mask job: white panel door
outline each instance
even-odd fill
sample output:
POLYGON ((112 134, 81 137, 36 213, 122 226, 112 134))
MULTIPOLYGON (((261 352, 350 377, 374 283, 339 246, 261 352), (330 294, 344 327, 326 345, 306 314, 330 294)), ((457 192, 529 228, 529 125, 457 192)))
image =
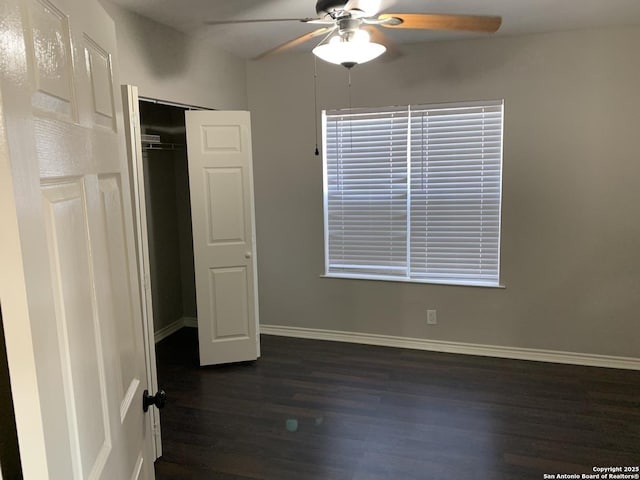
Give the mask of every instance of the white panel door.
POLYGON ((142 412, 142 393, 147 387, 138 284, 133 243, 133 226, 115 56, 115 25, 96 0, 3 0, 0 4, 0 221, 3 229, 0 238, 0 294, 23 470, 25 480, 154 479, 148 428, 142 412))
POLYGON ((258 315, 251 140, 249 112, 189 111, 186 116, 187 144, 192 215, 199 338, 200 364, 207 365, 254 360, 259 356, 258 315))

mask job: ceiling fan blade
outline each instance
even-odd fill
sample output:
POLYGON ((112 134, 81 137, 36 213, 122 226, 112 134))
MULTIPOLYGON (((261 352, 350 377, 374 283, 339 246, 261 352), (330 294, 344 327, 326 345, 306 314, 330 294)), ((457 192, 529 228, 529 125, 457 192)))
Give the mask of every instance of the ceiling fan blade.
POLYGON ((307 23, 325 22, 321 19, 315 18, 275 18, 273 19, 258 19, 236 20, 205 21, 204 23, 207 25, 239 24, 246 23, 255 23, 278 22, 284 22, 295 21, 307 23))
POLYGON ((254 60, 258 60, 284 51, 299 45, 320 35, 328 34, 336 28, 334 27, 323 27, 303 35, 278 46, 261 54, 254 58, 254 60))
POLYGON ((384 61, 391 61, 402 56, 402 54, 393 40, 373 25, 360 27, 368 32, 369 32, 371 40, 376 43, 382 44, 386 47, 386 51, 381 58, 384 61))
POLYGON ((375 16, 380 12, 390 7, 397 2, 394 0, 349 0, 343 8, 347 11, 358 10, 362 11, 365 15, 367 17, 375 16))
POLYGON ((443 14, 382 14, 377 18, 384 21, 379 24, 386 28, 420 29, 483 32, 492 33, 498 31, 503 19, 499 16, 486 16, 443 14))

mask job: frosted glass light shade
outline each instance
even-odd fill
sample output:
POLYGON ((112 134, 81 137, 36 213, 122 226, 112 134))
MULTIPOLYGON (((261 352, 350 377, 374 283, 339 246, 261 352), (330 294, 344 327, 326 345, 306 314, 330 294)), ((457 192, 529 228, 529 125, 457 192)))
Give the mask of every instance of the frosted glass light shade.
POLYGON ((329 43, 323 44, 315 47, 312 51, 316 56, 327 62, 345 66, 346 68, 350 68, 358 64, 364 63, 372 60, 383 54, 387 50, 383 45, 357 39, 354 41, 343 41, 338 37, 333 37, 329 43))

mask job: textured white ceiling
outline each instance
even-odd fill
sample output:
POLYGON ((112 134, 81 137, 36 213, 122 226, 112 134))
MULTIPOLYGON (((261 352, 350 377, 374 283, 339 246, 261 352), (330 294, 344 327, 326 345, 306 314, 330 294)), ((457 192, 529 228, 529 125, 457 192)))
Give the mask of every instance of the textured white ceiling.
MULTIPOLYGON (((112 0, 112 1, 151 19, 179 30, 197 34, 201 39, 214 42, 219 48, 245 58, 251 58, 284 42, 313 30, 315 26, 296 22, 257 24, 205 26, 205 20, 228 20, 274 18, 294 18, 315 17, 315 0, 112 0)), ((491 15, 501 15, 503 19, 502 27, 496 35, 512 35, 615 26, 640 25, 640 0, 396 0, 394 5, 386 11, 398 13, 447 13, 491 15)), ((386 30, 385 33, 398 43, 413 43, 425 41, 461 38, 472 38, 479 35, 407 30, 386 30)), ((297 48, 310 50, 314 45, 313 41, 297 48)))

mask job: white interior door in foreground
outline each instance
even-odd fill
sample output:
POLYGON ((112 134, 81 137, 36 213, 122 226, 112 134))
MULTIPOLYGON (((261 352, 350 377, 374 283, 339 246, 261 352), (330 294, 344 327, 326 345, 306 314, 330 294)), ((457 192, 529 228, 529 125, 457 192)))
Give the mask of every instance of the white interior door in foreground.
POLYGON ((259 356, 258 313, 251 140, 249 112, 189 111, 186 115, 186 123, 193 233, 200 358, 201 365, 207 365, 254 360, 259 356))
POLYGON ((115 25, 96 0, 3 0, 0 4, 0 220, 0 295, 24 480, 105 480, 154 479, 149 453, 148 429, 143 418, 142 397, 146 381, 139 294, 134 260, 132 219, 115 53, 115 25))

